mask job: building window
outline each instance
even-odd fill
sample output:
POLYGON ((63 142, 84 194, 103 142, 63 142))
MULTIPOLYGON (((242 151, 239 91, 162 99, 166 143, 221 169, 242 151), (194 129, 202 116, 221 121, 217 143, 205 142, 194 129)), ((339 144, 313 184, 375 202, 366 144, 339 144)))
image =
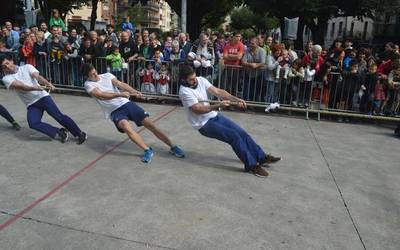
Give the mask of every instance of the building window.
POLYGON ((368 22, 365 22, 364 25, 363 36, 363 40, 366 40, 368 27, 368 22))
POLYGON ((342 21, 339 23, 338 36, 341 36, 343 32, 343 23, 342 21))
POLYGON ((335 23, 332 23, 330 36, 332 37, 330 38, 333 38, 335 33, 335 23))

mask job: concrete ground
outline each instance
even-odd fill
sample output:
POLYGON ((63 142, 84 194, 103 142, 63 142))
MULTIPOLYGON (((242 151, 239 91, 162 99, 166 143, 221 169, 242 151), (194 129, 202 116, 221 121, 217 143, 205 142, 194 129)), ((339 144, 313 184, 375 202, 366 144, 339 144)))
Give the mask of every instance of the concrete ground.
MULTIPOLYGON (((393 137, 391 130, 367 125, 345 124, 257 114, 225 112, 225 114, 244 127, 267 152, 283 156, 284 160, 270 168, 271 177, 262 179, 246 173, 229 146, 203 137, 189 126, 183 108, 163 105, 141 104, 155 118, 161 118, 156 123, 187 151, 187 158, 182 160, 170 156, 167 148, 145 130, 141 134, 147 142, 157 153, 149 166, 139 162, 140 150, 123 135, 116 131, 111 122, 103 120, 101 110, 91 98, 77 96, 53 95, 60 108, 74 119, 90 136, 86 144, 78 145, 72 140, 64 144, 49 139, 28 128, 26 121, 26 110, 15 94, 0 89, 0 100, 23 126, 22 131, 14 132, 4 120, 0 121, 0 249, 241 249, 400 249, 400 140, 393 137)), ((47 115, 44 119, 55 124, 47 115)))

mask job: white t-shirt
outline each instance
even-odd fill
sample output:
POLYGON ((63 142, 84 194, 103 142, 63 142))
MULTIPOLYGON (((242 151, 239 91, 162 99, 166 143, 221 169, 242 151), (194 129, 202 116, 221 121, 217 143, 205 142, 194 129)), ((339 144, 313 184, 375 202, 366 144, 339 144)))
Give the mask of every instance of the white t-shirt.
MULTIPOLYGON (((17 73, 5 75, 2 80, 5 86, 9 88, 14 81, 18 81, 18 83, 23 84, 27 86, 40 86, 37 80, 32 77, 32 73, 38 73, 39 71, 33 66, 29 64, 22 65, 17 68, 17 73)), ((46 91, 42 90, 37 91, 16 91, 22 101, 24 102, 26 106, 30 106, 42 98, 49 95, 46 91)))
MULTIPOLYGON (((193 127, 198 130, 206 124, 208 120, 217 116, 219 112, 213 111, 200 115, 195 113, 190 110, 190 107, 200 102, 200 101, 204 101, 208 100, 207 89, 213 85, 206 79, 202 77, 197 77, 198 87, 194 89, 187 87, 181 85, 179 91, 179 96, 181 101, 183 105, 186 109, 189 121, 193 127)), ((211 104, 207 102, 203 102, 200 104, 208 106, 211 104)))
MULTIPOLYGON (((85 89, 89 94, 96 88, 103 92, 116 93, 120 93, 119 89, 112 84, 112 79, 116 78, 113 74, 109 73, 106 73, 104 74, 99 75, 100 79, 99 81, 93 81, 87 80, 85 83, 85 89)), ((112 112, 125 104, 129 102, 129 99, 121 97, 117 97, 109 100, 100 100, 96 98, 97 103, 98 102, 102 109, 104 113, 105 119, 109 119, 112 112)))

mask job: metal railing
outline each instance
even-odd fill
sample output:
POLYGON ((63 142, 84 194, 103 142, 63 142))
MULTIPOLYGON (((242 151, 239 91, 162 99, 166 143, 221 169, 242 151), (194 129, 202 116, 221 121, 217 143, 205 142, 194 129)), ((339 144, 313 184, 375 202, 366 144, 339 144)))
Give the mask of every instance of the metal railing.
MULTIPOLYGON (((207 78, 213 85, 225 90, 236 96, 241 97, 252 105, 261 107, 276 102, 280 103, 281 110, 305 112, 308 119, 309 113, 316 113, 319 120, 322 114, 359 117, 371 119, 390 120, 400 120, 397 115, 400 111, 400 91, 398 87, 391 87, 382 81, 384 96, 377 97, 375 86, 366 86, 362 90, 360 83, 350 74, 331 73, 325 82, 317 81, 306 82, 300 77, 287 77, 283 70, 280 75, 269 75, 267 69, 251 69, 240 66, 235 66, 218 64, 207 68, 200 67, 195 69, 197 75, 207 78)), ((135 60, 123 65, 121 69, 113 69, 109 61, 104 58, 96 58, 89 60, 85 60, 80 57, 65 59, 67 58, 53 59, 48 56, 37 56, 35 65, 42 75, 59 87, 79 89, 83 89, 84 78, 80 71, 81 65, 86 62, 93 63, 99 74, 110 72, 114 74, 118 79, 147 94, 152 94, 161 97, 166 95, 178 99, 179 85, 179 73, 183 64, 167 61, 157 62, 153 60, 135 60)), ((19 63, 19 58, 13 53, 14 62, 19 63)))

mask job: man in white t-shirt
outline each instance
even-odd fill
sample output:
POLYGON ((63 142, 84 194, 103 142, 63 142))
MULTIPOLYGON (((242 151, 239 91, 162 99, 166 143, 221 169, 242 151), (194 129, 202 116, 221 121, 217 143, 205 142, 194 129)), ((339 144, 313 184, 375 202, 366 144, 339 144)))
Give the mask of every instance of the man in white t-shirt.
POLYGON ((149 117, 149 114, 146 112, 134 102, 129 100, 130 96, 142 97, 142 93, 134 89, 127 84, 120 81, 113 75, 110 73, 101 74, 99 75, 93 65, 89 64, 85 64, 82 68, 83 75, 88 78, 86 79, 85 86, 86 91, 93 97, 94 97, 103 110, 106 119, 111 119, 114 123, 119 132, 127 134, 129 138, 141 148, 141 149, 145 150, 141 160, 145 163, 149 163, 154 155, 152 148, 148 147, 138 133, 133 128, 129 121, 133 121, 138 126, 143 126, 148 129, 158 138, 170 147, 170 153, 179 158, 183 158, 186 154, 179 146, 172 144, 171 140, 158 128, 154 124, 149 117))
POLYGON ((30 128, 45 134, 54 139, 58 139, 64 144, 68 139, 68 131, 77 138, 77 144, 82 144, 87 138, 86 133, 82 131, 72 119, 60 111, 48 93, 45 89, 53 90, 55 87, 43 77, 40 75, 38 70, 33 66, 29 64, 22 66, 16 66, 11 58, 3 55, 0 58, 1 67, 5 74, 2 80, 6 87, 9 89, 15 90, 21 99, 27 107, 27 119, 30 128), (57 128, 41 121, 44 111, 45 111, 59 123, 64 127, 61 128, 57 128))
POLYGON ((256 144, 249 134, 234 122, 217 112, 220 108, 228 107, 234 105, 241 109, 246 109, 246 103, 241 99, 231 95, 224 90, 215 87, 206 79, 202 77, 197 77, 192 67, 188 65, 184 65, 180 71, 181 85, 179 91, 179 96, 183 105, 187 111, 188 119, 192 126, 200 132, 204 136, 222 141, 231 145, 233 150, 245 166, 245 170, 250 172, 259 177, 266 177, 270 174, 261 167, 268 167, 268 164, 275 163, 282 158, 270 155, 266 155, 260 146, 256 144), (219 103, 210 105, 208 98, 208 93, 213 95, 223 100, 219 103))

